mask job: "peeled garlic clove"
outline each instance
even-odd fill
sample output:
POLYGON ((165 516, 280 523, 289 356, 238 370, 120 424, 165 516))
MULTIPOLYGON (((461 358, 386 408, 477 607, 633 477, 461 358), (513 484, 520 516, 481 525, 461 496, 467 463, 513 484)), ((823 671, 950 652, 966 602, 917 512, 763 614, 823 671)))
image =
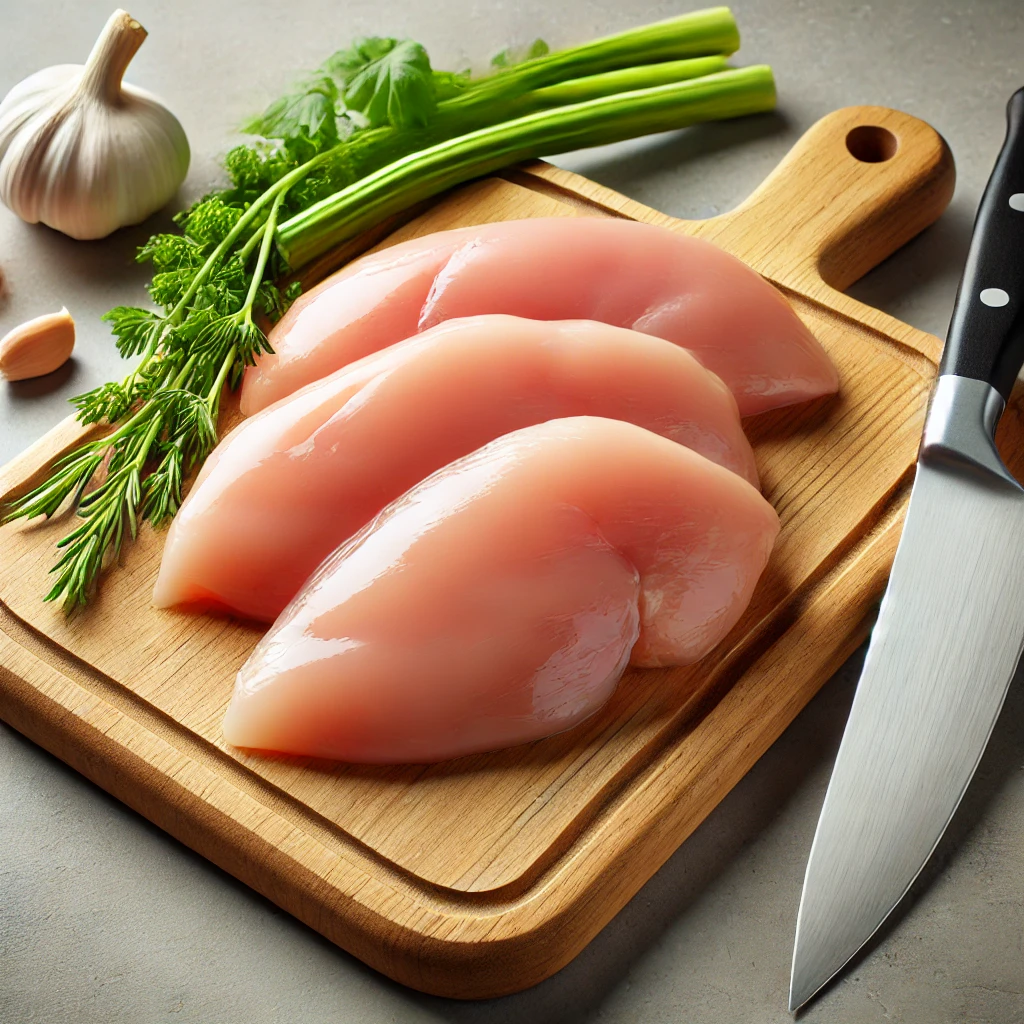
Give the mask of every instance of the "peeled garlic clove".
POLYGON ((16 327, 0 340, 0 375, 12 382, 39 376, 52 372, 64 364, 71 355, 75 340, 75 324, 65 307, 60 312, 44 315, 28 321, 16 327))
POLYGON ((13 212, 30 223, 42 222, 76 239, 100 239, 123 225, 138 223, 167 203, 184 179, 190 160, 189 146, 180 123, 152 93, 121 83, 124 72, 148 33, 122 9, 112 14, 85 65, 60 65, 41 70, 14 87, 0 104, 0 198, 13 212))

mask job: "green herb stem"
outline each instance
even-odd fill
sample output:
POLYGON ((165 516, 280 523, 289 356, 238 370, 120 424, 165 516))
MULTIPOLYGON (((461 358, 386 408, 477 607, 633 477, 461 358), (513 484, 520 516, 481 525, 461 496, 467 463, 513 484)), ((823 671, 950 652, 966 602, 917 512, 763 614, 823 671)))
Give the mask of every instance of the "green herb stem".
POLYGON ((246 242, 238 253, 238 259, 243 265, 247 263, 248 259, 251 255, 261 243, 266 231, 266 222, 254 230, 246 242))
POLYGON ((237 358, 237 349, 233 346, 225 357, 207 397, 206 402, 211 419, 215 422, 219 411, 219 405, 223 388, 237 358))
POLYGON ((280 253, 293 270, 403 209, 455 185, 525 159, 619 141, 641 135, 678 128, 702 121, 734 117, 773 109, 775 102, 774 79, 768 66, 753 66, 654 88, 641 89, 540 112, 463 135, 399 159, 282 223, 275 234, 280 253))
POLYGON ((252 310, 264 273, 273 243, 280 209, 285 197, 287 189, 279 191, 273 202, 267 221, 262 229, 262 241, 253 276, 246 298, 244 308, 246 319, 252 321, 252 310))
POLYGON ((739 31, 729 7, 717 7, 689 13, 605 37, 528 60, 472 83, 461 96, 448 102, 470 104, 490 101, 494 94, 537 89, 563 80, 578 78, 636 65, 712 55, 730 55, 739 48, 739 31))
POLYGON ((250 205, 208 257, 177 304, 168 316, 167 321, 172 324, 179 322, 201 286, 262 209, 269 203, 286 193, 288 189, 308 175, 315 167, 327 161, 332 155, 332 150, 320 154, 291 171, 279 180, 250 205))

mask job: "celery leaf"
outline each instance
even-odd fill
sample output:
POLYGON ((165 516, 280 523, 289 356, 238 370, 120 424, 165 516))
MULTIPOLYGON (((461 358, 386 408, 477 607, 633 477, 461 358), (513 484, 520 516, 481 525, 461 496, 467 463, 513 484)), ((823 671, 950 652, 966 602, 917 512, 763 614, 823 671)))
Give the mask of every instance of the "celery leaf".
POLYGON ((509 48, 501 50, 491 58, 490 64, 492 69, 499 70, 507 69, 537 58, 545 56, 551 51, 548 45, 542 38, 536 38, 529 47, 524 50, 509 48))
POLYGON ((243 131, 269 139, 293 140, 300 139, 311 144, 315 153, 337 144, 338 134, 335 109, 338 99, 338 88, 330 74, 317 74, 307 79, 268 107, 265 112, 245 125, 243 131))
POLYGON ((427 52, 422 45, 413 41, 374 37, 359 39, 350 48, 336 52, 324 65, 324 69, 335 80, 348 108, 363 114, 372 128, 388 124, 399 128, 422 127, 428 123, 436 106, 436 91, 434 77, 427 52))

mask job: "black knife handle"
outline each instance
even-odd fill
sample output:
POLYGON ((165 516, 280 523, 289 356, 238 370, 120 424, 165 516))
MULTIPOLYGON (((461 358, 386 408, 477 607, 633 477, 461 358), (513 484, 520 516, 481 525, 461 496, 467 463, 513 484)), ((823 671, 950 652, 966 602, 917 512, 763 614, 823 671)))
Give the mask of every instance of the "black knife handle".
POLYGON ((1007 400, 1024 359, 1024 89, 1017 90, 1008 102, 1006 138, 982 198, 941 361, 939 374, 952 374, 988 382, 1007 400))

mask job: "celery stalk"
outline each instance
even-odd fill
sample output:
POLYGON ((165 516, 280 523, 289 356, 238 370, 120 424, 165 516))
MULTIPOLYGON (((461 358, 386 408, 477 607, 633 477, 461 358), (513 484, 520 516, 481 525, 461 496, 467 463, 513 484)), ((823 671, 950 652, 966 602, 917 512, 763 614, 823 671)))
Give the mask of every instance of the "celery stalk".
POLYGON ((689 13, 605 37, 529 60, 471 83, 463 95, 450 102, 458 103, 488 102, 492 93, 533 90, 568 78, 579 78, 635 65, 718 54, 727 55, 734 53, 740 45, 738 28, 729 7, 718 7, 689 13))
POLYGON ((519 115, 553 107, 582 102, 612 94, 656 87, 714 74, 728 70, 725 56, 714 55, 705 57, 646 64, 564 81, 528 92, 512 101, 510 105, 519 115))
POLYGON ((613 142, 705 121, 735 117, 773 109, 775 102, 774 80, 769 66, 757 66, 721 72, 696 79, 615 94, 534 113, 462 135, 398 159, 278 225, 275 241, 284 260, 294 270, 405 208, 463 182, 525 159, 613 142))
POLYGON ((343 143, 355 181, 406 155, 429 148, 448 139, 550 108, 584 102, 613 94, 670 84, 727 70, 726 57, 709 56, 627 68, 561 82, 502 100, 495 98, 485 106, 472 108, 444 103, 440 104, 431 125, 422 129, 381 128, 357 136, 352 143, 343 143))
POLYGON ((647 88, 725 69, 725 56, 739 48, 739 32, 729 7, 718 7, 685 14, 556 51, 469 82, 463 92, 439 103, 426 129, 382 127, 359 133, 352 142, 344 141, 337 146, 349 163, 354 181, 399 158, 451 138, 553 106, 581 102, 611 93, 647 88))

